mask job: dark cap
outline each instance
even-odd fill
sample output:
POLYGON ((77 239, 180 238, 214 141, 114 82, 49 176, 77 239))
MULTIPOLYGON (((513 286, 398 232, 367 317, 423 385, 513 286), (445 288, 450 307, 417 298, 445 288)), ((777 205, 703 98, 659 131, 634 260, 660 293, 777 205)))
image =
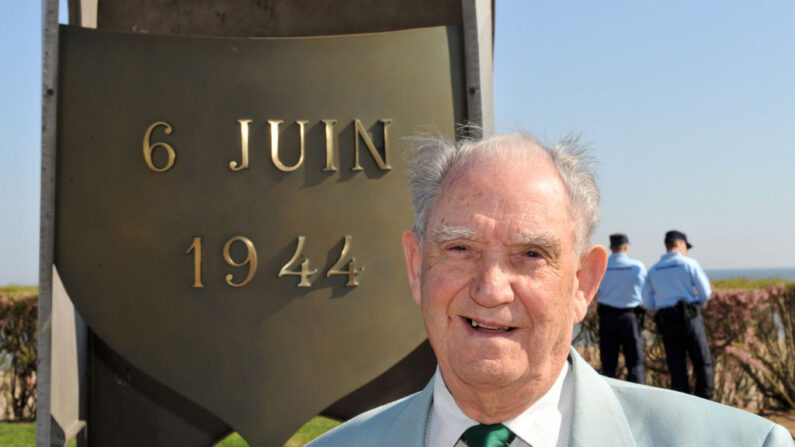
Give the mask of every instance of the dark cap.
POLYGON ((692 244, 689 243, 685 234, 679 231, 671 230, 666 233, 664 242, 667 246, 671 242, 678 240, 682 240, 685 242, 688 249, 693 248, 692 244))
POLYGON ((625 234, 617 233, 609 236, 610 242, 610 246, 612 247, 619 246, 623 244, 627 244, 629 243, 629 239, 628 238, 625 234))

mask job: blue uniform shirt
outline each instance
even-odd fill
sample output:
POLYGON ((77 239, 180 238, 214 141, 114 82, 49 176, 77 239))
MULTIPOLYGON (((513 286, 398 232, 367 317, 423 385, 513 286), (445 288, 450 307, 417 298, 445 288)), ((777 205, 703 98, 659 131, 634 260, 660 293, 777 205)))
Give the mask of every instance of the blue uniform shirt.
POLYGON ((696 261, 677 252, 666 253, 649 271, 643 291, 644 306, 655 310, 675 306, 677 302, 684 299, 688 303, 699 303, 703 305, 709 300, 711 293, 710 283, 705 273, 696 261))
POLYGON ((623 254, 613 254, 608 258, 607 270, 598 290, 598 303, 618 308, 631 308, 643 304, 642 295, 642 288, 644 284, 647 272, 643 264, 639 261, 630 258, 623 254))

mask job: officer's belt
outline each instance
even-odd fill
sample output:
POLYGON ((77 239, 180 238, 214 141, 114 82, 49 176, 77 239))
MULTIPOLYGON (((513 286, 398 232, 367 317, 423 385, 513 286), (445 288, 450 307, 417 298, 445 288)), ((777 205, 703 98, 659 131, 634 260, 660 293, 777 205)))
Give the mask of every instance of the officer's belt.
POLYGON ((635 312, 638 306, 631 307, 627 308, 621 308, 610 306, 605 304, 597 303, 597 312, 601 313, 612 314, 622 314, 626 313, 635 312))
POLYGON ((668 316, 675 316, 684 317, 688 319, 693 318, 700 314, 700 306, 695 303, 687 303, 682 299, 673 306, 661 308, 655 311, 655 316, 659 315, 660 318, 665 318, 668 316))

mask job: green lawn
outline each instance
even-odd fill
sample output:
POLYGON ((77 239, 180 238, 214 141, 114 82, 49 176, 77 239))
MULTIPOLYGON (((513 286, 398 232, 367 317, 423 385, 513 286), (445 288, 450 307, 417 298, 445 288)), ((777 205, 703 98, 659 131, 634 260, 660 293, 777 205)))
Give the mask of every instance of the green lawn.
MULTIPOLYGON (((334 427, 340 424, 338 421, 321 416, 318 416, 311 419, 305 424, 285 443, 284 447, 300 447, 334 427)), ((249 444, 241 437, 236 432, 229 436, 217 444, 218 447, 249 447, 249 444)))
POLYGON ((740 277, 738 278, 734 278, 712 281, 712 285, 714 289, 762 289, 782 282, 786 283, 791 288, 795 282, 773 278, 759 279, 751 279, 740 277))
POLYGON ((34 294, 38 293, 38 286, 28 286, 11 284, 6 286, 0 287, 0 293, 4 293, 13 296, 24 294, 32 293, 34 294))
POLYGON ((35 423, 8 423, 4 422, 0 424, 0 446, 9 447, 27 447, 35 445, 35 423))
MULTIPOLYGON (((5 447, 30 447, 35 445, 35 423, 16 423, 0 422, 0 446, 5 447)), ((320 416, 313 418, 298 430, 286 443, 284 447, 300 447, 339 424, 338 421, 320 416)), ((229 436, 216 445, 220 447, 249 447, 249 444, 236 433, 234 433, 229 436)), ((74 447, 75 444, 73 440, 68 447, 74 447)))

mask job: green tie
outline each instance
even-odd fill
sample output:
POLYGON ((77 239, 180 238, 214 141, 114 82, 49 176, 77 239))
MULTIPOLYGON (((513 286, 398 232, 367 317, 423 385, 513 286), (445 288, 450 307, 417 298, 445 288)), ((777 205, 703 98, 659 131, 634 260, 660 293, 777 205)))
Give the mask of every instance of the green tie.
POLYGON ((502 424, 496 424, 490 425, 481 424, 468 428, 461 437, 468 447, 506 447, 515 438, 515 434, 502 424))

